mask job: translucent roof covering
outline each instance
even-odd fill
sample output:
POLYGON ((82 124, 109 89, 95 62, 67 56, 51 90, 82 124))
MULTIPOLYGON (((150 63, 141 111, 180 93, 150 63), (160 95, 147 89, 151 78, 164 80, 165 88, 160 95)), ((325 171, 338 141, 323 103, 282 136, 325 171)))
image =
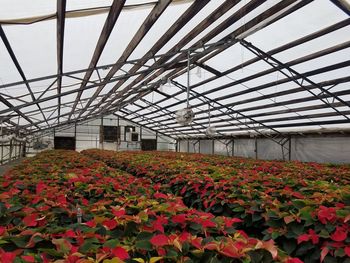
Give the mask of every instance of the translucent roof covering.
POLYGON ((142 0, 63 0, 51 1, 0 0, 0 125, 29 134, 73 124, 112 113, 172 137, 205 137, 208 126, 216 126, 217 136, 227 136, 256 133, 271 137, 290 131, 337 129, 342 130, 350 128, 350 51, 350 3, 345 0, 319 1, 303 0, 248 0, 244 1, 202 0, 164 0, 160 1, 142 0), (190 125, 179 124, 176 119, 176 111, 190 106, 195 115, 190 125))

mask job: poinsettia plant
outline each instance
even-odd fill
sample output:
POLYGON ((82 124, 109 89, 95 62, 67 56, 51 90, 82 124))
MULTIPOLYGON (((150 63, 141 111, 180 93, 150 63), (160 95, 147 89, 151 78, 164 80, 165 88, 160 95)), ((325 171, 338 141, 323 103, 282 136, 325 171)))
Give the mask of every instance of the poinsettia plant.
POLYGON ((262 240, 248 234, 240 228, 244 221, 238 217, 218 216, 210 212, 188 207, 182 198, 165 191, 170 186, 157 183, 149 177, 136 177, 128 173, 109 167, 104 163, 72 151, 47 151, 25 161, 0 178, 0 262, 77 262, 81 263, 94 262, 260 262, 298 262, 298 260, 290 257, 275 245, 273 240, 262 240))
POLYGON ((216 216, 224 216, 243 220, 237 227, 253 237, 265 240, 272 240, 290 255, 299 257, 307 262, 320 261, 345 260, 349 257, 350 243, 349 233, 350 207, 350 171, 349 166, 324 165, 313 163, 266 161, 238 158, 192 154, 161 152, 146 153, 142 152, 119 152, 96 150, 88 150, 83 153, 93 158, 103 161, 110 166, 124 170, 140 178, 147 178, 158 185, 163 193, 169 193, 182 197, 185 205, 202 211, 209 212, 216 216))

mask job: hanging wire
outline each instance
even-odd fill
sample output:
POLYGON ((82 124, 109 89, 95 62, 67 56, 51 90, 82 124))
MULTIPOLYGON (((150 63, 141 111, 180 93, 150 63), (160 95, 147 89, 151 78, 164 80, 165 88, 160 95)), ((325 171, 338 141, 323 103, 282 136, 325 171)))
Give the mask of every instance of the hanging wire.
POLYGON ((190 107, 189 102, 190 85, 190 51, 188 51, 187 67, 187 108, 189 108, 190 107))
POLYGON ((210 105, 210 101, 208 104, 208 122, 209 126, 207 127, 210 127, 211 123, 211 118, 210 105))

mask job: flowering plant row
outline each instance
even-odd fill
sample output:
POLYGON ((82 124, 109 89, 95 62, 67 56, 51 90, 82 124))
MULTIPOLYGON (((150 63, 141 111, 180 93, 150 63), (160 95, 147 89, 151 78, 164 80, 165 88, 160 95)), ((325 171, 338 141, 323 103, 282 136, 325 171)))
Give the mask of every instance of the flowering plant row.
POLYGON ((238 227, 243 221, 237 217, 218 216, 186 206, 181 197, 162 192, 163 186, 146 177, 136 177, 124 172, 108 167, 103 163, 72 151, 47 151, 27 160, 0 178, 0 262, 67 262, 71 263, 108 262, 273 262, 299 263, 299 259, 293 259, 275 246, 273 240, 264 241, 251 237, 238 227))
POLYGON ((141 178, 147 178, 160 185, 162 192, 182 196, 185 205, 219 216, 238 218, 243 221, 237 227, 253 237, 265 240, 273 239, 280 248, 286 251, 289 255, 301 258, 306 262, 338 262, 349 261, 350 253, 350 170, 348 166, 340 166, 322 165, 313 163, 262 161, 248 159, 192 154, 157 152, 148 153, 134 152, 119 152, 96 150, 88 150, 83 153, 89 156, 105 162, 109 165, 129 172, 141 178))

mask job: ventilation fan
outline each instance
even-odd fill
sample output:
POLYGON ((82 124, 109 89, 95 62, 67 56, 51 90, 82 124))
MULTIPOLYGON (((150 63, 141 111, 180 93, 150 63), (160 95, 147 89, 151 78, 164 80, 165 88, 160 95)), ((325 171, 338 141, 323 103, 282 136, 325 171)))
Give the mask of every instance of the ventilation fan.
POLYGON ((181 109, 176 112, 176 118, 177 122, 181 125, 189 125, 193 120, 195 115, 192 109, 190 108, 183 108, 185 109, 181 109))
POLYGON ((205 132, 207 136, 212 136, 216 134, 216 127, 214 126, 209 126, 206 130, 205 132))
POLYGON ((193 111, 190 106, 189 102, 190 88, 190 53, 188 52, 187 71, 187 107, 179 110, 176 113, 176 118, 177 122, 181 125, 189 125, 193 120, 195 116, 194 112, 193 111))
POLYGON ((50 143, 49 141, 45 141, 42 139, 37 139, 37 140, 33 142, 33 149, 36 150, 42 150, 48 148, 50 143))
POLYGON ((212 136, 216 134, 216 127, 212 125, 211 124, 211 116, 210 107, 210 103, 208 103, 208 126, 206 130, 205 129, 205 134, 208 136, 212 136))

